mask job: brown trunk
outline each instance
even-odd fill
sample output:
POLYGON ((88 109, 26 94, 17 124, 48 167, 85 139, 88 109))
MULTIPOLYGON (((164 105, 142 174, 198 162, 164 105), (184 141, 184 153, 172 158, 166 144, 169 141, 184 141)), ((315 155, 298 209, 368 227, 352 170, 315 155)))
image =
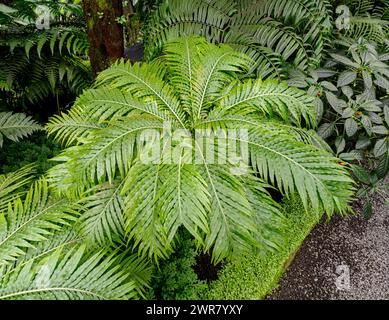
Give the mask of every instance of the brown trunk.
POLYGON ((115 19, 123 15, 122 0, 83 0, 83 8, 85 17, 87 24, 87 29, 90 46, 89 54, 93 72, 95 77, 100 71, 105 69, 118 59, 123 57, 124 47, 123 31, 122 27, 115 19))

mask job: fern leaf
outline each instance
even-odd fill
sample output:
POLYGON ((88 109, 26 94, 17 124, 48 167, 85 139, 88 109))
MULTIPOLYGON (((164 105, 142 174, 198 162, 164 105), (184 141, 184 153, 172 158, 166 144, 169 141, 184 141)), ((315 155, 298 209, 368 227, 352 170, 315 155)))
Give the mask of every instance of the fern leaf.
POLYGON ((30 117, 20 113, 15 114, 10 112, 0 112, 0 148, 2 147, 3 141, 3 136, 11 140, 16 142, 20 139, 29 135, 36 131, 41 129, 41 126, 38 124, 30 117))

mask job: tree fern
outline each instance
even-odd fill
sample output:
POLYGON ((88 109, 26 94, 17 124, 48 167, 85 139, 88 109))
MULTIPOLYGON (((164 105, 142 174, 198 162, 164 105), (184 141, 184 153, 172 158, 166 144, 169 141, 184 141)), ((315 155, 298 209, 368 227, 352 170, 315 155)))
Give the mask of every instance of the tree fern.
POLYGON ((178 228, 183 227, 189 231, 203 250, 212 251, 215 262, 253 248, 264 250, 278 247, 277 227, 283 220, 277 206, 266 191, 270 183, 286 194, 298 192, 306 208, 312 206, 316 212, 323 211, 330 215, 335 211, 343 214, 347 212, 353 189, 347 170, 329 153, 316 146, 321 141, 303 127, 316 127, 313 99, 299 90, 273 80, 240 79, 240 75, 250 69, 251 59, 225 45, 218 46, 207 43, 203 38, 191 37, 174 40, 165 46, 164 55, 149 64, 134 64, 119 62, 99 75, 95 87, 81 95, 70 114, 56 117, 47 128, 50 134, 57 134, 62 141, 78 141, 76 145, 65 150, 56 160, 62 162, 49 171, 49 177, 58 192, 82 201, 89 207, 84 226, 95 240, 108 242, 115 236, 119 239, 126 239, 143 254, 156 258, 166 257, 174 248, 174 240, 178 228), (246 130, 247 135, 233 135, 232 139, 237 147, 238 157, 243 157, 246 145, 249 159, 240 169, 232 158, 223 156, 223 145, 228 144, 228 130, 246 130), (201 139, 217 138, 210 153, 218 162, 209 162, 206 157, 209 153, 194 135, 197 130, 209 133, 201 139), (167 126, 173 129, 184 129, 189 136, 187 140, 170 143, 165 141, 167 126), (97 123, 96 128, 75 130, 78 122, 82 126, 86 119, 78 116, 79 107, 91 122, 97 123), (148 163, 143 160, 150 147, 161 151, 148 163), (88 230, 88 221, 101 221, 88 230), (153 135, 144 137, 145 130, 153 130, 153 135))

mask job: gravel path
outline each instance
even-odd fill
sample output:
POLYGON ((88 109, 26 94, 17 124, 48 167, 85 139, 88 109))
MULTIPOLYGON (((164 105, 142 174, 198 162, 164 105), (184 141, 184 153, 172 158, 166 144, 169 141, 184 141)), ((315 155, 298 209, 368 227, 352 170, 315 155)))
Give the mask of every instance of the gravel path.
MULTIPOLYGON (((335 217, 328 223, 324 222, 318 225, 308 237, 281 281, 278 287, 269 298, 273 300, 278 299, 294 299, 298 300, 317 299, 389 299, 389 209, 386 202, 389 198, 389 192, 384 197, 376 195, 373 200, 375 212, 371 218, 367 220, 360 216, 343 219, 335 217)), ((361 212, 361 203, 355 203, 355 210, 361 212)))

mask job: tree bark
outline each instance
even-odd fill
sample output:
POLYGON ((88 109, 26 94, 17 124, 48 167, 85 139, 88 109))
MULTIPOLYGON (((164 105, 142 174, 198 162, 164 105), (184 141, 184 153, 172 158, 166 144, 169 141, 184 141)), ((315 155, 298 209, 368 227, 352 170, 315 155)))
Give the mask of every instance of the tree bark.
POLYGON ((122 26, 114 19, 123 15, 122 0, 83 0, 83 9, 87 25, 87 29, 90 46, 89 54, 93 73, 95 77, 100 72, 108 67, 118 59, 123 57, 124 47, 123 30, 122 26))

